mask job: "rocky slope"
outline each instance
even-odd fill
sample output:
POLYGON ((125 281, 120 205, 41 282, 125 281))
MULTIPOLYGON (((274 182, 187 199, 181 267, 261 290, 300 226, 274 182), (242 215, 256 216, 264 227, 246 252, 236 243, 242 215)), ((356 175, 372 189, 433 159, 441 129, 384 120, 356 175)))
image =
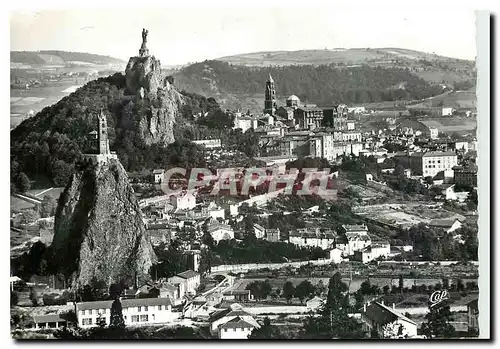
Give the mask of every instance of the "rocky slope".
POLYGON ((140 106, 138 129, 146 144, 161 143, 166 145, 174 142, 173 127, 176 118, 179 114, 184 102, 181 95, 176 91, 174 87, 161 72, 161 63, 153 56, 148 56, 144 57, 131 57, 127 65, 125 73, 126 85, 126 93, 135 95, 135 99, 131 100, 126 107, 132 109, 136 105, 140 106))
POLYGON ((72 285, 75 289, 98 280, 109 284, 136 277, 140 281, 147 280, 149 270, 156 258, 145 229, 139 208, 125 171, 117 159, 109 159, 108 163, 98 165, 84 164, 73 175, 59 201, 55 219, 53 247, 56 259, 63 272, 71 279, 72 285))

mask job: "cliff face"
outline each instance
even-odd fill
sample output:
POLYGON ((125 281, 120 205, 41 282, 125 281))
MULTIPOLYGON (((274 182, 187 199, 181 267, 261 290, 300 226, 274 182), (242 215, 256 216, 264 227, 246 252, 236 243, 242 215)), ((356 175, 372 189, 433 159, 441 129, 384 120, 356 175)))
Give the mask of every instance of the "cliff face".
POLYGON ((117 159, 109 159, 107 163, 96 165, 86 164, 73 175, 59 201, 55 221, 53 246, 56 258, 64 273, 70 276, 74 289, 96 281, 102 281, 109 285, 124 280, 129 280, 137 277, 140 282, 149 279, 148 272, 156 258, 145 229, 139 208, 125 171, 117 159))
POLYGON ((173 134, 173 124, 182 107, 183 99, 170 82, 161 74, 161 63, 153 56, 148 56, 144 57, 131 57, 127 65, 125 73, 126 83, 126 93, 135 95, 135 99, 131 100, 128 107, 136 106, 139 114, 139 131, 146 144, 159 143, 166 145, 175 141, 173 134))

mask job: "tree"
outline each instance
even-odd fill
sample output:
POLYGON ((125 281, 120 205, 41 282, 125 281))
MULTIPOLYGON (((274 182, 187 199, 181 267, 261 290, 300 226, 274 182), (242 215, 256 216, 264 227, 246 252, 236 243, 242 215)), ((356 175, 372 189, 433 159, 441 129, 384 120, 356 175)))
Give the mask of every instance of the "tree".
POLYGON ((259 328, 255 328, 249 336, 248 338, 251 339, 282 339, 286 338, 283 335, 276 326, 271 325, 270 319, 266 316, 263 321, 263 325, 259 328))
POLYGON ((310 296, 314 294, 315 290, 315 288, 311 283, 309 280, 305 280, 300 283, 299 283, 295 289, 295 294, 294 292, 295 297, 299 298, 300 302, 303 303, 304 299, 306 299, 310 296))
POLYGON ((283 286, 283 298, 284 296, 289 304, 290 302, 293 297, 295 293, 295 289, 292 282, 287 280, 283 286))
POLYGON ((450 308, 446 300, 445 303, 438 304, 433 307, 430 307, 429 312, 425 317, 427 322, 422 324, 422 333, 429 338, 451 338, 455 336, 455 330, 454 326, 449 323, 452 321, 451 315, 450 308))
POLYGON ((40 214, 42 218, 44 218, 49 217, 54 215, 57 204, 54 198, 46 194, 43 198, 40 209, 40 214))
POLYGON ((111 307, 110 316, 110 325, 108 326, 115 328, 125 328, 125 323, 123 317, 122 310, 122 306, 120 301, 117 297, 113 302, 111 307))
POLYGON ((11 294, 10 299, 10 303, 11 307, 14 306, 16 306, 18 303, 18 293, 14 291, 12 291, 11 294))
POLYGON ((27 175, 23 172, 22 172, 18 175, 17 180, 17 186, 18 190, 22 193, 24 193, 30 189, 31 185, 30 181, 27 175))
POLYGON ((31 288, 29 298, 30 299, 32 303, 35 307, 39 305, 39 295, 35 288, 31 288))

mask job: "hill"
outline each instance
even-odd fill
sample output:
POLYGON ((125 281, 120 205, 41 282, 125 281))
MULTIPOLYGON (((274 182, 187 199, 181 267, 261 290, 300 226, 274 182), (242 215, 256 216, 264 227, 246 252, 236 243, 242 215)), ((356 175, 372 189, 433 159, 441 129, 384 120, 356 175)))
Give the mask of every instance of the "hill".
POLYGON ((65 186, 75 169, 76 162, 88 149, 87 133, 96 129, 97 117, 101 111, 106 115, 111 150, 116 152, 124 168, 128 171, 139 171, 145 168, 166 168, 170 164, 186 167, 190 164, 198 165, 203 159, 199 157, 198 146, 188 142, 177 141, 166 146, 163 136, 165 126, 169 128, 168 133, 175 132, 177 124, 185 125, 184 118, 191 118, 194 113, 208 113, 207 120, 213 115, 224 115, 215 100, 184 92, 180 92, 181 103, 176 103, 171 95, 179 93, 171 85, 170 90, 150 100, 126 95, 126 77, 120 72, 108 77, 93 80, 53 105, 45 108, 34 116, 24 121, 10 133, 11 139, 11 183, 16 184, 23 173, 33 180, 48 181, 57 186, 65 186), (156 122, 160 114, 176 115, 172 131, 170 124, 156 122))
POLYGON ((260 112, 262 108, 265 83, 269 73, 273 76, 276 86, 277 96, 282 105, 287 97, 293 94, 297 95, 301 100, 320 105, 330 105, 334 103, 343 103, 347 104, 402 100, 418 100, 441 94, 451 88, 424 80, 409 68, 386 67, 363 65, 352 67, 333 65, 291 65, 266 67, 253 67, 238 65, 220 61, 206 61, 188 66, 174 73, 176 83, 179 88, 191 91, 203 95, 216 97, 224 107, 238 109, 250 109, 256 112, 260 112))
POLYGON ((271 51, 248 53, 222 57, 217 60, 237 65, 264 67, 295 65, 317 65, 332 64, 340 66, 350 66, 367 65, 372 67, 399 68, 408 68, 418 76, 429 82, 451 84, 465 80, 469 80, 475 78, 475 62, 471 61, 441 56, 424 52, 398 48, 353 48, 351 49, 310 50, 288 51, 271 51))
POLYGON ((50 50, 44 50, 42 51, 11 51, 10 58, 11 63, 16 63, 33 65, 35 64, 44 65, 75 64, 94 64, 98 65, 107 64, 124 64, 125 62, 119 59, 108 56, 78 52, 73 52, 50 50))

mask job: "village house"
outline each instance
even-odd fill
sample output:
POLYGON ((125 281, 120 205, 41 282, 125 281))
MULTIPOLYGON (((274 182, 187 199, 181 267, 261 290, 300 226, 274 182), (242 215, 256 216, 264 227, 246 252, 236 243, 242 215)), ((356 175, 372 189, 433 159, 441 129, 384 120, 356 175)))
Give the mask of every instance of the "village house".
POLYGON ((183 284, 186 294, 194 295, 200 284, 200 274, 195 272, 192 270, 187 270, 172 277, 168 278, 168 282, 174 285, 179 284, 183 284))
MULTIPOLYGON (((122 299, 121 302, 123 317, 126 326, 136 326, 145 325, 164 324, 172 322, 178 315, 172 312, 172 305, 170 299, 166 298, 141 298, 137 299, 122 299)), ((83 302, 76 304, 76 313, 79 327, 86 328, 98 326, 102 321, 109 325, 110 324, 111 308, 113 300, 105 301, 83 302)))
POLYGON ((303 228, 294 230, 289 233, 289 242, 298 246, 319 247, 325 250, 331 248, 335 241, 335 234, 330 230, 325 230, 323 231, 319 228, 303 228))
POLYGON ((170 204, 172 205, 175 210, 189 210, 195 208, 196 204, 196 197, 189 191, 182 191, 182 192, 175 195, 171 195, 170 198, 170 204))
POLYGON ((278 229, 266 229, 265 232, 265 240, 267 240, 269 242, 280 242, 280 229, 276 228, 278 229))
POLYGON ((257 239, 261 239, 264 238, 266 229, 260 225, 256 223, 254 224, 253 225, 254 233, 257 239))
POLYGON ((210 333, 217 336, 220 339, 247 339, 249 334, 253 331, 254 328, 260 328, 260 326, 251 314, 243 310, 243 308, 238 304, 232 304, 229 308, 217 311, 211 314, 209 321, 210 323, 210 333), (230 325, 223 326, 228 323, 230 325))
POLYGON ((479 329, 478 322, 479 309, 478 308, 478 296, 477 294, 472 297, 472 299, 468 301, 467 306, 468 328, 469 331, 476 331, 479 329))
POLYGON ((317 296, 314 297, 306 301, 306 307, 308 311, 316 312, 324 303, 324 300, 321 298, 317 296))
POLYGON ((335 244, 335 248, 342 250, 344 255, 351 256, 349 255, 354 255, 355 251, 361 250, 365 248, 371 244, 371 240, 368 234, 368 228, 363 224, 361 225, 342 225, 340 231, 341 235, 336 239, 335 244))
POLYGON ((47 329, 52 328, 56 329, 61 327, 65 327, 67 324, 67 320, 62 318, 61 317, 60 315, 56 314, 51 314, 47 315, 34 315, 33 318, 34 325, 34 329, 38 330, 41 329, 47 329))
POLYGON ((153 169, 154 182, 156 183, 160 183, 162 182, 164 178, 165 170, 161 169, 155 169, 154 171, 153 169))
POLYGON ((343 256, 343 250, 342 250, 338 248, 333 248, 329 253, 330 257, 330 261, 331 259, 333 263, 341 263, 343 259, 342 254, 343 256))
POLYGON ((376 332, 378 338, 392 339, 399 338, 411 338, 417 336, 417 323, 382 303, 375 302, 365 306, 361 315, 361 320, 364 331, 370 336, 374 330, 376 332))
POLYGON ((246 290, 233 289, 226 291, 223 294, 223 300, 229 301, 246 302, 250 301, 254 299, 254 296, 252 295, 250 290, 246 290))
POLYGON ((231 226, 230 225, 216 222, 217 223, 213 223, 208 226, 208 232, 217 243, 222 240, 229 240, 234 239, 234 232, 231 226))
POLYGON ((373 243, 363 249, 354 252, 354 260, 359 261, 363 263, 368 263, 380 257, 387 258, 391 253, 390 244, 386 243, 373 243))

